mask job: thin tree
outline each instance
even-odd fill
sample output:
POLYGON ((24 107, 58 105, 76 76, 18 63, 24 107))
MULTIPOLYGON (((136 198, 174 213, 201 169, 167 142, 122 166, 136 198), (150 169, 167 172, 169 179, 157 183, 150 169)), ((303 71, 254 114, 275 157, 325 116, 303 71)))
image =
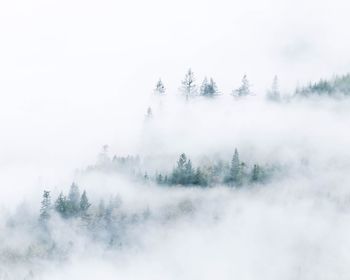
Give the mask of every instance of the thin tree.
POLYGON ((90 208, 91 204, 88 199, 87 196, 86 191, 84 190, 82 195, 81 196, 79 205, 80 215, 83 221, 85 221, 88 225, 90 220, 90 214, 89 216, 88 209, 90 208))
POLYGON ((43 194, 43 198, 41 202, 40 215, 40 217, 39 218, 42 223, 46 223, 50 218, 51 206, 51 199, 50 192, 45 190, 44 190, 43 194))
POLYGON ((241 184, 242 178, 242 173, 241 164, 238 151, 236 148, 231 162, 230 175, 231 178, 234 184, 238 185, 241 184))
POLYGON ((71 216, 75 216, 79 213, 80 207, 80 194, 79 187, 73 182, 70 188, 70 190, 68 194, 67 205, 68 216, 73 217, 71 216))
POLYGON ((185 76, 184 81, 183 79, 181 89, 183 94, 185 95, 186 99, 187 100, 195 95, 197 91, 196 87, 194 74, 191 69, 189 69, 185 76))
POLYGON ((58 212, 61 216, 62 217, 66 217, 67 215, 67 200, 65 196, 64 196, 62 192, 61 192, 55 202, 55 208, 56 212, 58 212))
POLYGON ((267 98, 270 100, 275 101, 279 101, 281 98, 279 88, 278 78, 279 77, 275 76, 272 83, 271 87, 268 91, 267 94, 267 98))

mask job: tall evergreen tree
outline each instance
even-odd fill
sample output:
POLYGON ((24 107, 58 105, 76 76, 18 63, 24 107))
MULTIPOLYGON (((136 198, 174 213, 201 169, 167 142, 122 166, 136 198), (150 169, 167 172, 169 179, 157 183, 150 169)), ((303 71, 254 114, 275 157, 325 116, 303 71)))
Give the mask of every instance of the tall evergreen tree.
POLYGON ((267 93, 267 98, 270 100, 275 101, 279 101, 281 98, 279 88, 278 82, 278 78, 276 75, 273 80, 272 85, 270 89, 267 93))
POLYGON ((212 78, 211 77, 209 83, 208 80, 205 76, 205 79, 204 79, 200 89, 200 95, 207 97, 213 97, 217 95, 218 93, 218 89, 216 84, 212 78))
POLYGON ((187 159, 186 155, 183 152, 180 156, 178 162, 177 160, 177 165, 174 169, 171 175, 170 182, 172 184, 183 184, 185 179, 185 171, 186 167, 187 159))
POLYGON ((41 202, 40 215, 40 221, 44 223, 45 223, 50 219, 51 205, 51 199, 50 192, 45 190, 44 190, 43 194, 43 198, 41 202))
POLYGON ((191 69, 189 69, 185 76, 184 80, 182 81, 182 85, 181 89, 183 94, 185 95, 186 99, 187 100, 195 95, 197 90, 196 89, 195 79, 194 74, 191 69))
POLYGON ((79 206, 81 214, 82 213, 86 213, 91 205, 91 203, 89 203, 89 201, 87 197, 86 191, 84 190, 82 195, 81 196, 79 206))
POLYGON ((70 188, 70 190, 68 194, 67 205, 68 216, 70 217, 75 216, 79 213, 80 207, 80 194, 79 187, 73 182, 70 188))
POLYGON ((165 87, 161 79, 159 79, 156 85, 156 87, 154 91, 156 95, 160 95, 161 96, 165 94, 165 87))
POLYGON ((194 179, 193 183, 194 185, 203 186, 207 186, 208 183, 206 178, 205 177, 205 176, 202 171, 201 171, 199 167, 196 170, 196 171, 194 175, 194 179))
POLYGON ((254 164, 251 174, 251 181, 254 182, 261 182, 263 178, 263 173, 262 169, 258 164, 254 164))
POLYGON ((238 151, 236 148, 231 162, 230 172, 230 176, 229 177, 233 184, 237 185, 241 184, 242 180, 242 173, 241 164, 238 151))
POLYGON ((208 81, 207 77, 205 77, 201 85, 200 90, 200 95, 202 96, 206 96, 207 91, 208 81))
POLYGON ((248 80, 246 75, 244 75, 242 79, 241 86, 237 89, 233 91, 233 95, 237 97, 242 97, 247 96, 251 94, 249 81, 248 80))
POLYGON ((58 197, 56 201, 55 202, 55 208, 56 212, 58 212, 61 216, 62 217, 66 217, 68 212, 67 201, 66 197, 64 196, 62 192, 61 192, 58 197))
POLYGON ((189 159, 185 165, 184 176, 184 180, 183 184, 186 185, 188 185, 193 184, 194 180, 194 172, 192 167, 192 163, 189 159))
POLYGON ((183 170, 185 169, 186 161, 187 163, 187 158, 185 154, 183 152, 180 156, 178 161, 177 164, 178 169, 183 170))

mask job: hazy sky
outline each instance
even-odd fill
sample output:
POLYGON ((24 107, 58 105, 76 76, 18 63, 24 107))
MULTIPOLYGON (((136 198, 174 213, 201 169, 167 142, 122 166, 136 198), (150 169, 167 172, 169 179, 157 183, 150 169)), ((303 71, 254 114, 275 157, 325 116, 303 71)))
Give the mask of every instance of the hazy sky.
MULTIPOLYGON (((213 76, 222 92, 228 93, 238 85, 243 74, 247 74, 257 95, 262 95, 275 74, 279 75, 282 89, 292 89, 297 83, 348 71, 350 59, 348 52, 350 44, 347 34, 350 21, 347 13, 349 6, 347 1, 256 0, 240 1, 191 1, 185 0, 173 1, 151 0, 111 1, 107 0, 95 1, 64 0, 56 1, 4 1, 0 1, 0 167, 9 185, 15 184, 14 174, 21 168, 32 176, 38 176, 32 168, 38 166, 56 176, 57 165, 64 166, 68 169, 81 166, 93 157, 100 146, 106 143, 113 144, 122 151, 124 142, 118 140, 137 129, 148 104, 148 100, 157 78, 163 78, 169 94, 176 94, 181 80, 187 68, 192 67, 196 74, 199 84, 205 75, 213 76)), ((135 141, 130 135, 129 143, 135 141)))
MULTIPOLYGON (((350 221, 349 215, 350 149, 350 100, 314 99, 282 103, 266 102, 261 98, 277 73, 283 94, 291 93, 298 84, 350 71, 349 1, 345 0, 200 0, 126 0, 0 0, 0 279, 3 267, 18 280, 6 249, 11 246, 24 254, 33 237, 33 224, 24 232, 8 223, 7 209, 16 208, 24 199, 28 202, 17 209, 13 218, 19 218, 19 228, 28 222, 24 205, 31 205, 36 222, 43 188, 55 194, 67 189, 75 178, 82 189, 86 189, 93 204, 101 196, 120 194, 127 213, 150 208, 152 213, 165 215, 180 203, 190 201, 195 207, 194 216, 185 216, 171 224, 160 222, 136 225, 130 237, 131 247, 126 246, 110 255, 59 220, 53 232, 59 246, 73 242, 78 249, 67 263, 39 262, 38 272, 45 267, 43 279, 95 279, 97 273, 105 279, 233 279, 332 279, 349 279, 350 221), (229 158, 237 146, 243 160, 250 164, 279 163, 287 173, 267 184, 235 190, 218 186, 210 189, 180 188, 160 188, 131 182, 118 174, 75 176, 74 171, 93 163, 103 144, 109 144, 113 154, 164 155, 168 168, 175 164, 167 155, 177 157, 180 152, 186 152, 197 167, 196 156, 219 154, 229 158), (205 75, 213 77, 226 97, 210 100, 196 99, 184 104, 174 97, 189 66, 194 70, 199 85, 205 75), (227 95, 238 86, 244 74, 248 75, 255 96, 237 101, 227 95), (159 77, 163 79, 168 95, 160 106, 159 101, 151 98, 152 91, 159 77), (144 124, 146 110, 151 104, 154 111, 154 121, 144 124)), ((20 258, 13 258, 20 268, 20 258)))

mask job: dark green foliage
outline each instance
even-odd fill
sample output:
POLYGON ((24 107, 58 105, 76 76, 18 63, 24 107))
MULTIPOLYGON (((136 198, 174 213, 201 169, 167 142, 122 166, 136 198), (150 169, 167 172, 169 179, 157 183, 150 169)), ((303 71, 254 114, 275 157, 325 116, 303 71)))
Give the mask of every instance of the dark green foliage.
POLYGON ((325 80, 321 79, 320 81, 315 83, 311 83, 307 86, 305 86, 301 88, 297 88, 295 94, 297 96, 314 96, 312 95, 321 96, 328 96, 345 95, 349 95, 350 93, 350 74, 346 74, 348 75, 341 76, 337 76, 330 80, 325 80))
POLYGON ((239 156, 238 150, 236 148, 235 151, 231 161, 230 170, 229 168, 229 173, 225 179, 225 182, 230 185, 238 186, 242 184, 243 174, 244 163, 241 162, 239 156))
POLYGON ((251 182, 265 182, 268 177, 272 175, 275 169, 266 169, 257 164, 253 166, 250 171, 249 168, 245 163, 240 160, 240 156, 236 148, 230 164, 221 161, 205 166, 201 168, 199 167, 194 168, 191 161, 185 154, 181 154, 175 167, 168 178, 167 175, 157 174, 153 177, 153 181, 160 185, 202 186, 201 187, 223 184, 230 186, 237 187, 242 186, 251 182))
POLYGON ((203 81, 203 82, 200 89, 200 95, 206 97, 213 97, 219 94, 218 89, 216 84, 212 78, 210 78, 209 83, 206 77, 203 81))
POLYGON ((58 212, 62 217, 66 217, 67 215, 67 201, 66 196, 64 196, 62 192, 61 192, 58 197, 56 201, 55 202, 55 208, 56 212, 58 212))
POLYGON ((84 191, 81 197, 80 202, 80 211, 82 212, 86 212, 89 208, 91 205, 88 200, 86 193, 86 191, 84 191))
POLYGON ((69 193, 67 197, 61 192, 56 200, 54 209, 59 213, 61 217, 66 218, 78 217, 79 216, 85 219, 88 219, 88 211, 91 205, 88 199, 86 191, 83 192, 81 196, 80 195, 79 187, 74 183, 70 187, 69 193))
POLYGON ((196 170, 196 171, 194 175, 193 181, 193 185, 203 186, 207 186, 208 184, 208 182, 206 177, 199 167, 196 170))
POLYGON ((85 189, 80 199, 79 208, 79 213, 83 220, 85 220, 88 224, 90 217, 88 211, 89 207, 90 209, 91 204, 88 199, 87 196, 85 189))
POLYGON ((79 187, 74 183, 72 183, 66 202, 66 213, 68 217, 72 217, 78 215, 80 211, 80 194, 79 187))
POLYGON ((198 185, 199 183, 204 181, 204 177, 201 173, 199 169, 195 171, 192 166, 192 163, 190 159, 187 160, 187 158, 185 154, 183 154, 185 153, 181 154, 177 163, 177 165, 174 169, 169 179, 169 184, 172 185, 198 185))

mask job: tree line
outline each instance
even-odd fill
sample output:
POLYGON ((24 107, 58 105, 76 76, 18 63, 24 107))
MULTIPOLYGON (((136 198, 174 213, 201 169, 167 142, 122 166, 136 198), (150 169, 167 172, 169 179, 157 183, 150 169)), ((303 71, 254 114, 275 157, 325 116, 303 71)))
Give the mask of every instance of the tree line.
POLYGON ((264 183, 272 173, 272 169, 264 167, 258 164, 255 164, 251 167, 241 160, 237 149, 235 149, 231 162, 227 163, 220 161, 204 167, 193 167, 191 159, 187 158, 186 154, 181 154, 173 170, 168 174, 163 174, 159 173, 155 175, 155 180, 158 185, 172 186, 176 185, 187 186, 195 186, 206 187, 216 185, 218 184, 223 185, 238 187, 251 183, 264 183))
MULTIPOLYGON (((204 77, 204 78, 200 86, 196 85, 196 80, 194 72, 190 69, 188 69, 183 80, 181 82, 180 90, 182 94, 187 100, 194 97, 199 96, 211 98, 218 96, 222 94, 213 78, 204 77)), ((232 90, 231 95, 237 98, 253 95, 250 82, 248 80, 247 75, 243 75, 241 82, 241 84, 237 89, 232 90)), ((281 98, 279 89, 278 84, 278 79, 275 75, 271 87, 267 92, 267 98, 273 100, 277 101, 281 98)), ((158 96, 162 96, 166 95, 166 88, 162 80, 160 78, 155 85, 154 93, 158 96)))
POLYGON ((120 157, 114 156, 110 159, 105 148, 99 156, 96 164, 88 167, 87 172, 92 171, 115 172, 122 173, 136 180, 151 182, 163 186, 189 186, 208 187, 218 185, 224 185, 237 187, 253 183, 263 183, 271 177, 276 170, 276 166, 270 166, 258 164, 249 165, 245 162, 241 160, 239 152, 235 149, 230 162, 219 160, 207 162, 201 166, 194 166, 192 161, 184 152, 180 155, 173 169, 167 172, 151 172, 145 171, 144 163, 143 165, 139 156, 132 156, 120 157))

